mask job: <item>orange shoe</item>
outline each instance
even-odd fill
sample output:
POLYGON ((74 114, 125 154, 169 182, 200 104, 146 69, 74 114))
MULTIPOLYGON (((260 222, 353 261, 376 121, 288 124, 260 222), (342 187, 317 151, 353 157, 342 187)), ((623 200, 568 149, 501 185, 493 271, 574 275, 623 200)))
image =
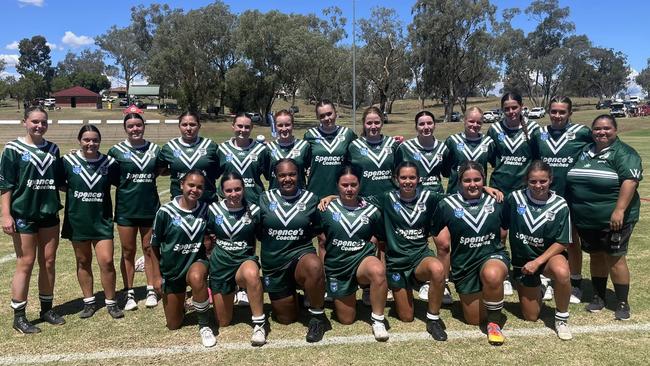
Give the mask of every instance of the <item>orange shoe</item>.
POLYGON ((499 325, 493 322, 491 322, 486 325, 488 326, 487 327, 488 343, 492 345, 499 346, 503 344, 505 340, 505 338, 502 333, 501 329, 499 325))

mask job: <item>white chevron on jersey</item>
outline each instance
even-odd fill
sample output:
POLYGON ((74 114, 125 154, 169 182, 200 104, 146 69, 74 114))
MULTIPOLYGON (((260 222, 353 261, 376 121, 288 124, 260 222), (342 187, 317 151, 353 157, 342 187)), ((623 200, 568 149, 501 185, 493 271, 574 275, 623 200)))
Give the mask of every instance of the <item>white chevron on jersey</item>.
MULTIPOLYGON (((364 223, 364 217, 369 218, 376 212, 378 211, 377 207, 373 205, 366 205, 365 207, 356 209, 354 211, 358 216, 354 221, 350 222, 345 214, 335 205, 331 204, 327 206, 327 210, 333 213, 338 213, 340 216, 340 220, 338 222, 348 235, 349 238, 351 238, 355 235, 358 230, 362 228, 364 224, 367 224, 367 222, 364 223)), ((343 205, 339 198, 337 198, 336 201, 338 205, 343 206, 343 205)))
POLYGON ((477 216, 473 215, 463 206, 462 197, 458 193, 445 198, 444 201, 455 210, 463 210, 462 220, 478 234, 480 231, 491 211, 486 209, 485 206, 494 206, 495 201, 493 197, 488 197, 478 209, 477 216))
POLYGON ((284 200, 278 192, 274 191, 267 191, 263 193, 267 196, 268 202, 275 205, 275 209, 271 210, 278 218, 283 224, 286 227, 299 212, 303 212, 300 210, 300 206, 304 206, 309 199, 313 197, 313 193, 307 191, 307 193, 302 195, 292 206, 289 210, 285 211, 281 203, 284 200))
MULTIPOLYGON (((231 239, 235 236, 240 232, 242 228, 250 223, 245 223, 243 219, 237 220, 232 224, 227 218, 231 215, 226 205, 224 199, 218 203, 214 202, 209 207, 210 212, 216 217, 220 216, 224 219, 221 220, 221 224, 217 223, 226 234, 231 239)), ((250 204, 249 209, 251 216, 254 216, 260 210, 259 206, 254 204, 250 204)), ((244 214, 248 215, 249 213, 244 214)))
POLYGON ((410 210, 406 207, 400 202, 399 193, 395 191, 389 193, 389 197, 393 204, 393 210, 396 204, 400 206, 400 208, 398 211, 400 215, 410 227, 414 226, 424 211, 419 208, 426 204, 426 202, 432 192, 428 190, 421 190, 420 196, 417 200, 414 205, 414 209, 410 210))
POLYGON ((565 132, 556 140, 552 139, 548 131, 549 127, 547 126, 541 127, 541 134, 547 134, 548 138, 542 140, 549 148, 554 155, 557 155, 568 141, 570 141, 569 136, 571 135, 575 136, 580 128, 587 128, 582 125, 577 124, 569 126, 565 132))
POLYGON ((225 155, 231 158, 228 163, 232 164, 239 173, 243 176, 250 165, 254 160, 253 157, 254 155, 256 160, 257 158, 266 147, 264 144, 259 144, 254 141, 250 144, 255 145, 246 155, 243 159, 240 160, 236 153, 246 150, 236 146, 232 140, 228 140, 222 144, 219 144, 218 149, 225 155))
MULTIPOLYGON (((499 134, 503 136, 503 142, 512 155, 526 140, 526 134, 524 134, 523 129, 519 129, 521 130, 515 134, 514 138, 510 138, 508 134, 504 132, 504 130, 501 123, 495 123, 490 127, 495 129, 499 134)), ((527 124, 528 135, 529 139, 533 131, 539 127, 536 122, 532 122, 528 121, 527 124)))
POLYGON ((206 210, 207 210, 207 204, 203 202, 197 202, 198 207, 191 211, 194 219, 191 224, 176 211, 187 212, 188 211, 180 207, 176 199, 172 199, 171 204, 174 206, 173 209, 166 204, 159 209, 169 215, 173 219, 180 219, 179 227, 184 231, 190 240, 194 240, 196 236, 201 230, 206 210))
POLYGON ((92 174, 87 171, 84 165, 85 165, 86 161, 79 157, 79 152, 76 154, 68 154, 64 156, 64 159, 73 166, 73 169, 79 169, 79 173, 78 173, 89 189, 93 189, 94 186, 100 181, 103 174, 100 174, 104 171, 107 172, 108 167, 115 163, 115 159, 107 155, 99 154, 99 160, 104 159, 97 167, 92 174))
POLYGON ((20 143, 15 141, 11 141, 6 144, 5 148, 11 150, 16 151, 19 155, 24 156, 29 155, 29 161, 36 169, 41 176, 45 175, 47 170, 56 160, 55 155, 59 148, 54 144, 50 144, 49 149, 45 155, 42 159, 36 154, 28 149, 27 147, 20 143))
POLYGON ((323 137, 318 128, 312 128, 307 132, 310 134, 324 147, 329 154, 332 154, 338 146, 340 144, 345 141, 345 135, 348 128, 340 126, 336 134, 333 139, 329 141, 324 137, 323 137))
POLYGON ((189 147, 189 145, 183 143, 180 138, 169 140, 169 144, 172 148, 172 150, 176 150, 180 153, 178 157, 188 169, 192 169, 194 166, 206 152, 208 147, 212 141, 211 139, 205 138, 198 144, 193 146, 196 150, 189 156, 185 153, 182 147, 189 147))
POLYGON ((149 145, 146 151, 142 152, 140 158, 137 153, 136 153, 131 150, 132 146, 128 141, 124 141, 115 145, 115 148, 124 154, 128 154, 130 160, 142 171, 144 171, 146 167, 152 159, 155 159, 156 155, 157 146, 150 142, 145 142, 149 144, 149 145))
POLYGON ((374 152, 372 147, 367 142, 365 138, 361 137, 361 138, 356 139, 351 143, 355 146, 360 150, 365 148, 367 152, 367 156, 379 169, 386 159, 392 152, 392 147, 396 142, 393 138, 387 137, 381 144, 378 155, 374 152))
POLYGON ((270 148, 271 154, 275 160, 279 160, 285 158, 293 158, 300 155, 300 152, 308 142, 304 140, 300 140, 296 139, 295 144, 290 150, 285 152, 277 141, 274 141, 269 144, 270 148))
POLYGON ((429 159, 422 152, 424 149, 419 142, 417 138, 413 138, 404 142, 403 144, 408 151, 414 156, 419 155, 419 161, 424 167, 428 174, 438 165, 442 163, 442 158, 446 149, 446 145, 438 140, 434 140, 434 145, 431 158, 429 159))
POLYGON ((550 197, 545 206, 541 210, 539 214, 535 219, 532 214, 528 206, 524 191, 523 190, 512 192, 518 207, 525 207, 525 213, 522 215, 527 226, 531 234, 532 234, 548 221, 552 221, 551 217, 555 217, 560 209, 567 207, 566 201, 560 197, 554 194, 550 197), (547 212, 552 212, 552 215, 548 215, 547 212))
POLYGON ((464 133, 449 136, 457 145, 462 144, 463 146, 462 152, 467 160, 475 161, 482 155, 488 151, 487 147, 493 143, 492 137, 487 136, 472 150, 471 146, 465 140, 466 137, 464 133))

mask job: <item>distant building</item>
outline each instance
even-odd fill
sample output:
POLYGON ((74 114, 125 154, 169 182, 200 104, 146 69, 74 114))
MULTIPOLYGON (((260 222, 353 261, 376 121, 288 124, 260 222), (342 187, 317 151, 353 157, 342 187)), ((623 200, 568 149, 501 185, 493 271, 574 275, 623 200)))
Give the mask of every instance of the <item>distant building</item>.
POLYGON ((99 94, 80 86, 76 86, 53 93, 53 97, 55 98, 55 105, 60 108, 89 108, 96 109, 101 108, 101 97, 99 94))

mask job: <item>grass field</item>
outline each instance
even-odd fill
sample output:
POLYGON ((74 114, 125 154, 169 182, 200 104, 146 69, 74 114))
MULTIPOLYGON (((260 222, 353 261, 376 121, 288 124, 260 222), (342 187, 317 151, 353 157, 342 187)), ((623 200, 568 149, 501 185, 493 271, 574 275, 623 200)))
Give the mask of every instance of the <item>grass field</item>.
MULTIPOLYGON (((441 312, 451 339, 445 343, 435 343, 424 331, 426 304, 416 299, 416 321, 405 324, 397 320, 389 304, 386 310, 391 336, 390 342, 379 344, 372 339, 368 308, 358 304, 359 321, 345 327, 331 317, 331 309, 326 309, 332 326, 322 343, 314 346, 304 342, 305 326, 301 323, 285 326, 272 322, 268 345, 253 350, 248 344, 250 336, 250 311, 246 308, 236 309, 234 325, 218 330, 218 346, 206 351, 200 344, 195 316, 190 313, 183 328, 174 332, 166 330, 162 305, 150 311, 142 303, 139 310, 127 313, 124 319, 113 321, 103 308, 92 319, 82 320, 75 315, 81 308, 81 293, 76 279, 74 255, 70 243, 62 239, 58 252, 55 303, 57 311, 65 317, 67 324, 61 327, 39 324, 44 332, 31 336, 20 335, 11 328, 10 285, 14 270, 13 247, 7 235, 0 236, 0 364, 23 363, 120 364, 201 364, 221 362, 245 364, 282 364, 297 363, 325 365, 435 363, 473 365, 481 363, 538 365, 559 363, 569 365, 647 364, 650 351, 650 281, 644 272, 650 265, 650 248, 646 245, 650 235, 648 203, 643 202, 640 222, 635 229, 628 258, 632 277, 630 300, 633 318, 627 322, 615 322, 611 308, 598 314, 589 314, 584 311, 584 304, 572 305, 570 323, 574 330, 574 340, 562 343, 552 332, 553 302, 547 302, 542 312, 542 320, 534 323, 522 321, 516 296, 506 298, 506 345, 496 348, 488 345, 483 334, 477 329, 462 323, 458 296, 454 294, 456 302, 441 312)), ((620 136, 643 156, 646 172, 650 158, 650 118, 620 119, 620 136)), ((410 138, 414 135, 412 118, 418 108, 416 101, 396 102, 384 133, 391 135, 400 134, 410 138)), ((75 147, 78 126, 52 125, 47 137, 59 144, 63 152, 75 147)), ((149 138, 161 144, 178 134, 175 125, 150 125, 147 131, 149 138)), ((201 133, 220 143, 230 135, 230 123, 205 123, 201 133)), ((305 129, 314 125, 312 106, 300 104, 296 135, 301 136, 305 129)), ((123 137, 120 125, 100 126, 104 139, 103 152, 123 137)), ((588 124, 600 111, 594 110, 592 101, 584 101, 574 115, 573 121, 588 124)), ((37 266, 32 277, 28 309, 28 319, 38 318, 37 266)), ((462 128, 460 123, 446 123, 437 125, 436 136, 443 139, 462 128)), ((1 126, 0 137, 4 141, 24 133, 19 126, 1 126)), ((144 298, 144 275, 137 272, 135 281, 139 301, 144 298)), ((88 119, 83 112, 63 111, 63 119, 88 119)), ((490 109, 499 105, 495 98, 475 101, 482 108, 490 109)), ((639 191, 642 197, 650 198, 650 186, 642 181, 639 191)), ((99 303, 103 303, 98 276, 99 270, 94 266, 99 303)), ((11 107, 2 107, 0 111, 0 119, 8 119, 11 107)), ((584 300, 592 297, 591 285, 586 279, 584 300)), ((160 178, 159 191, 168 191, 168 179, 160 178)), ((341 123, 350 124, 349 111, 344 110, 341 123)), ((428 105, 438 117, 442 111, 440 105, 428 105)), ((256 127, 254 133, 270 134, 267 128, 256 127)), ((584 277, 589 279, 588 264, 585 257, 584 277)), ((120 118, 121 112, 114 111, 107 118, 120 118)), ((607 298, 613 306, 614 294, 610 291, 607 298)), ((115 261, 119 264, 119 250, 115 250, 115 261)), ((159 119, 148 111, 146 118, 159 119)), ((119 273, 117 289, 122 287, 119 273)), ((548 124, 548 116, 539 123, 548 124)), ((168 192, 160 196, 167 201, 168 192)))

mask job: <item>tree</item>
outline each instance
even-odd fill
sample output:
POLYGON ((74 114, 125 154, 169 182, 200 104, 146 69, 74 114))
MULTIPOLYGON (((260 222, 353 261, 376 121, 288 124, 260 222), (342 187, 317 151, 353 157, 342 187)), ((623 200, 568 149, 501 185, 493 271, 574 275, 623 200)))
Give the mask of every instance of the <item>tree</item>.
POLYGON ((646 67, 639 73, 636 78, 636 82, 643 88, 648 95, 650 95, 650 58, 649 60, 648 58, 646 67))
POLYGON ((121 75, 126 84, 127 91, 133 79, 142 73, 143 67, 145 60, 145 55, 138 44, 134 28, 130 26, 123 28, 119 28, 112 26, 107 32, 95 38, 95 43, 114 60, 116 65, 121 69, 122 73, 121 75))
POLYGON ((83 49, 79 55, 72 52, 67 53, 63 61, 60 61, 57 65, 57 75, 71 75, 76 73, 83 72, 100 75, 106 73, 106 66, 104 62, 104 55, 101 50, 92 51, 88 49, 83 49))
POLYGON ((360 76, 369 80, 379 96, 379 106, 382 112, 387 110, 387 103, 404 92, 405 85, 410 84, 411 72, 408 66, 406 54, 407 42, 403 32, 403 26, 394 9, 378 7, 371 10, 370 19, 363 19, 359 20, 360 38, 365 44, 359 53, 359 59, 364 61, 359 64, 360 76))
POLYGON ((18 46, 20 55, 18 64, 16 66, 16 71, 24 77, 21 79, 23 84, 20 88, 34 90, 42 94, 40 96, 46 95, 49 91, 51 81, 54 75, 54 71, 51 66, 50 47, 46 44, 46 40, 43 36, 37 35, 29 39, 25 38, 20 41, 18 46), (24 83, 32 81, 36 82, 37 77, 41 79, 43 83, 39 82, 29 87, 25 86, 24 83))
POLYGON ((604 96, 609 98, 613 96, 618 92, 625 88, 628 76, 630 71, 626 56, 621 52, 603 48, 591 48, 589 56, 588 63, 593 70, 589 73, 591 83, 600 97, 604 96))
POLYGON ((26 72, 16 83, 11 86, 11 94, 18 100, 20 106, 20 101, 23 101, 23 104, 29 104, 32 99, 42 96, 47 87, 45 81, 42 76, 34 72, 26 72))

